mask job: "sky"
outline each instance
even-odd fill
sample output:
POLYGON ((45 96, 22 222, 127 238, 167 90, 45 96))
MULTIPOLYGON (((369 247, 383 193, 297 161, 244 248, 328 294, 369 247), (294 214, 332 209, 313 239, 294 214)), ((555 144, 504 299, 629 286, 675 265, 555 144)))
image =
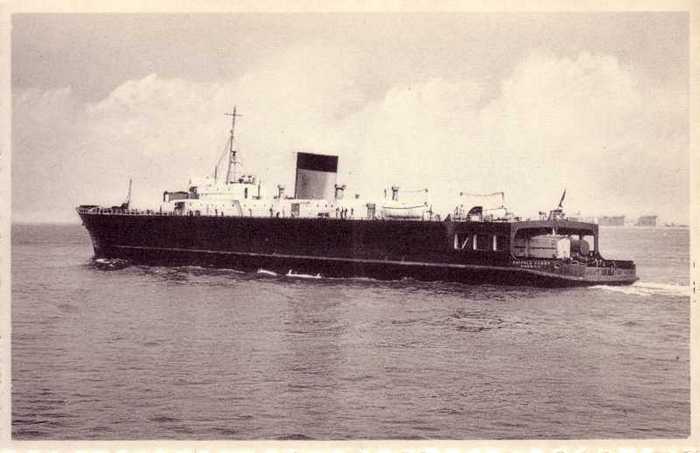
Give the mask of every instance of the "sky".
POLYGON ((384 188, 397 184, 403 189, 429 188, 435 212, 450 212, 460 192, 481 193, 504 191, 507 208, 525 218, 555 207, 566 187, 565 208, 569 215, 658 214, 663 222, 689 223, 688 18, 687 13, 641 13, 279 14, 114 15, 106 14, 17 14, 12 18, 12 216, 19 222, 79 221, 73 209, 77 204, 117 204, 125 200, 129 178, 134 178, 133 207, 157 207, 164 190, 179 190, 211 173, 227 142, 230 117, 223 116, 235 104, 242 115, 236 126, 244 173, 258 174, 268 195, 278 183, 293 189, 295 151, 339 155, 339 182, 347 185, 346 193, 381 199, 384 188))

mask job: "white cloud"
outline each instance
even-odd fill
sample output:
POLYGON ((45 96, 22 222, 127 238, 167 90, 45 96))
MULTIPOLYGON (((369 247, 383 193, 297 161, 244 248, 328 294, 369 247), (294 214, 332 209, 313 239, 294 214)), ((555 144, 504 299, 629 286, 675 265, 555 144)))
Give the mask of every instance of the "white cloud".
POLYGON ((541 52, 530 54, 502 83, 496 99, 484 99, 485 88, 472 81, 436 79, 394 85, 381 99, 372 99, 363 89, 367 63, 360 54, 321 45, 293 48, 238 79, 225 83, 201 83, 152 75, 123 83, 104 99, 94 104, 79 104, 70 89, 41 92, 33 90, 14 92, 13 213, 16 219, 74 219, 71 208, 82 202, 118 203, 125 196, 128 177, 135 177, 135 204, 156 205, 163 190, 184 186, 189 178, 209 174, 225 144, 229 119, 221 115, 236 101, 242 114, 238 129, 245 170, 261 175, 268 188, 279 182, 292 186, 294 151, 302 149, 340 154, 340 176, 349 186, 348 192, 379 196, 385 186, 397 183, 406 188, 431 187, 436 207, 449 210, 458 191, 487 192, 505 189, 508 205, 517 212, 527 215, 554 206, 563 187, 568 187, 568 210, 592 213, 624 212, 633 215, 652 211, 670 219, 685 221, 688 215, 687 120, 687 93, 674 93, 650 83, 631 68, 623 66, 613 56, 582 53, 573 57, 558 57, 541 52))
POLYGON ((501 96, 482 111, 482 131, 491 137, 493 149, 502 151, 502 157, 515 156, 522 165, 521 178, 529 179, 530 187, 555 190, 556 186, 569 186, 572 203, 579 203, 576 207, 589 212, 625 212, 636 215, 644 211, 653 211, 670 218, 679 209, 687 217, 687 126, 683 119, 687 117, 687 103, 678 102, 672 115, 668 108, 668 92, 649 83, 618 63, 615 58, 582 53, 574 59, 534 55, 517 67, 512 77, 504 82, 501 96), (657 194, 671 186, 679 198, 671 206, 657 194), (532 172, 532 160, 541 164, 539 171, 532 172))

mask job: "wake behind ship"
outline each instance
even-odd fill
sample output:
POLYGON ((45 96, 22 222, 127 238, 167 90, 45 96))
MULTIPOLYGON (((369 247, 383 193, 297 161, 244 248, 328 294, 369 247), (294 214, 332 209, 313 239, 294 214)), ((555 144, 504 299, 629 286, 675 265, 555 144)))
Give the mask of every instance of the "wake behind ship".
POLYGON ((338 157, 298 152, 294 193, 289 197, 281 185, 272 198, 263 195, 260 181, 254 175, 242 175, 234 132, 237 115, 234 107, 227 151, 228 163, 225 177, 219 177, 217 165, 213 177, 179 191, 165 191, 159 210, 132 209, 129 199, 120 206, 80 205, 77 211, 90 235, 96 259, 119 259, 140 264, 167 265, 199 265, 247 270, 266 269, 284 273, 290 271, 317 274, 326 277, 369 277, 383 279, 411 277, 416 279, 541 286, 572 286, 606 284, 630 284, 637 280, 635 264, 631 261, 604 259, 599 250, 599 230, 597 224, 567 220, 563 210, 564 195, 557 208, 535 220, 522 220, 504 208, 504 194, 461 194, 454 210, 444 217, 433 212, 428 202, 414 196, 428 193, 426 189, 410 194, 393 185, 382 199, 362 199, 358 195, 345 197, 346 186, 337 184, 338 157))

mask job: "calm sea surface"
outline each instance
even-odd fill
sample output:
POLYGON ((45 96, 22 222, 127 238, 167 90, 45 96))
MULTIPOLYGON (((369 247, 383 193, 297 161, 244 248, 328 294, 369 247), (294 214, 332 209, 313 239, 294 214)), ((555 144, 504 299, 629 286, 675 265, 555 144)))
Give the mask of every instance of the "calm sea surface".
POLYGON ((613 437, 660 438, 689 436, 689 354, 688 229, 602 228, 601 247, 606 257, 635 259, 641 281, 630 287, 609 288, 546 289, 396 281, 313 279, 200 268, 131 267, 116 271, 101 271, 89 264, 92 251, 87 233, 80 226, 14 225, 12 241, 12 432, 17 439, 391 439, 609 438, 613 437))

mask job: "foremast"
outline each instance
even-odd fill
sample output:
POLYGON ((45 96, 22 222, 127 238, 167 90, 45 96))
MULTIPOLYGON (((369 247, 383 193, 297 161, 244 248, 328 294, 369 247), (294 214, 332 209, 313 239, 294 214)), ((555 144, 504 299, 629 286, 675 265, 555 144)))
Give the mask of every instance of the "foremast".
POLYGON ((233 183, 238 181, 240 177, 240 162, 238 158, 238 152, 235 141, 235 129, 236 117, 243 116, 236 113, 236 107, 235 104, 231 113, 225 113, 226 116, 231 116, 232 125, 231 125, 229 141, 229 157, 225 183, 228 184, 233 183))

